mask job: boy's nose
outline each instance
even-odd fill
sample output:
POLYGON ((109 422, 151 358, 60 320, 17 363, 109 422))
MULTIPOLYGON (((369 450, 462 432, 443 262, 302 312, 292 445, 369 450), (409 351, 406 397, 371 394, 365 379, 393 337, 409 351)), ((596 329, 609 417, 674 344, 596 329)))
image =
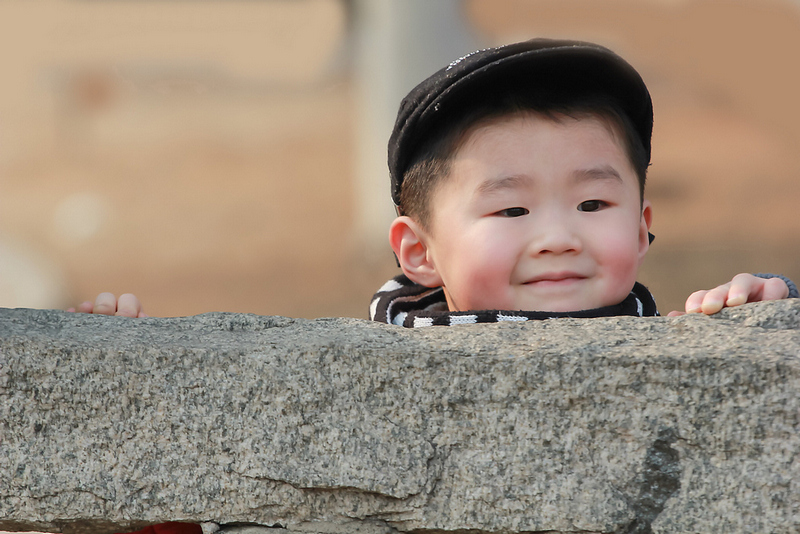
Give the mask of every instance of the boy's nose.
POLYGON ((574 230, 567 222, 555 217, 541 222, 530 244, 531 254, 553 254, 576 253, 580 252, 582 247, 581 240, 574 230))

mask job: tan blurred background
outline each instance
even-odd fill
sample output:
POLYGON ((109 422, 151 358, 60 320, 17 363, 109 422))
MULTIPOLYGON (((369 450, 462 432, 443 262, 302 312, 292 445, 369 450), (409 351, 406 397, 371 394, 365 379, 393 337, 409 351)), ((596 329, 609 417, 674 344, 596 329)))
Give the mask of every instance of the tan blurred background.
POLYGON ((654 203, 654 243, 640 279, 656 293, 662 313, 680 306, 690 291, 723 282, 739 271, 781 272, 800 282, 800 180, 800 2, 793 0, 257 0, 147 1, 117 0, 9 0, 0 5, 0 306, 67 307, 104 291, 137 293, 151 315, 167 316, 229 311, 309 317, 328 316, 365 317, 371 293, 397 271, 384 236, 391 217, 384 149, 399 98, 425 75, 471 49, 538 36, 570 37, 596 41, 618 51, 642 72, 655 102, 654 150, 647 195, 654 203))

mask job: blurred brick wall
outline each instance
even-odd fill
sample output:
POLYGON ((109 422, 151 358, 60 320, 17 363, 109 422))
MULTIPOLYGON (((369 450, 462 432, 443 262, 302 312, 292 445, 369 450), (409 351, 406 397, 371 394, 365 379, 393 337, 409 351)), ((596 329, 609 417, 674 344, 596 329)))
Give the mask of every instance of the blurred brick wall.
MULTIPOLYGON (((354 117, 358 110, 350 67, 347 10, 338 0, 159 2, 42 1, 0 3, 0 225, 0 305, 66 306, 105 290, 137 292, 154 315, 185 315, 218 310, 301 316, 346 315, 364 317, 369 296, 396 269, 387 245, 385 260, 368 262, 361 255, 352 231, 354 117), (39 287, 51 300, 12 300, 39 287)), ((653 202, 656 240, 640 278, 655 291, 663 311, 678 307, 691 290, 725 281, 738 271, 774 271, 800 279, 797 219, 794 206, 800 196, 800 102, 800 74, 795 56, 800 47, 800 9, 790 0, 608 0, 470 0, 463 7, 486 46, 536 36, 563 36, 597 41, 618 51, 641 71, 654 96, 656 119, 648 195, 653 202)))

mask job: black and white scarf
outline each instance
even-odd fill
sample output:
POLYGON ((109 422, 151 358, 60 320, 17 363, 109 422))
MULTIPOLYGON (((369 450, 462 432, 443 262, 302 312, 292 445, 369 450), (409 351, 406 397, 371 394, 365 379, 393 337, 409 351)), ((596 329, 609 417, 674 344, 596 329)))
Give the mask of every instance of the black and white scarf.
POLYGON ((370 318, 375 321, 412 328, 437 325, 446 326, 461 324, 488 323, 507 321, 519 321, 538 320, 563 317, 588 318, 619 316, 659 316, 655 301, 646 287, 637 282, 628 296, 619 304, 594 309, 569 312, 514 311, 488 310, 457 312, 449 312, 442 287, 430 288, 416 284, 401 274, 384 284, 374 295, 370 305, 370 318))

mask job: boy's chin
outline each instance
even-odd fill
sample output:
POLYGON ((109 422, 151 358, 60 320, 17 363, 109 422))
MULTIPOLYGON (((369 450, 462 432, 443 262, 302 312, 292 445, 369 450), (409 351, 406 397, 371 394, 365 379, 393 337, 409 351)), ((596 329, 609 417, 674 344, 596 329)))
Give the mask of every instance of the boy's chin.
MULTIPOLYGON (((548 285, 532 287, 525 285, 517 287, 518 291, 514 294, 513 302, 514 307, 505 309, 542 312, 554 312, 563 313, 597 309, 617 305, 623 301, 628 296, 630 289, 626 291, 618 288, 627 284, 617 284, 612 288, 598 284, 597 280, 583 279, 568 284, 560 285, 548 285)), ((633 287, 634 281, 629 286, 633 287)))
POLYGON ((468 308, 469 309, 459 309, 452 306, 448 306, 449 311, 454 312, 464 312, 484 310, 498 310, 536 312, 552 312, 559 313, 574 312, 599 308, 619 303, 597 305, 583 301, 566 301, 556 302, 550 301, 546 304, 539 302, 535 303, 517 302, 512 303, 484 302, 468 308))
POLYGON ((514 308, 503 308, 524 311, 547 312, 565 313, 596 309, 619 304, 625 297, 620 298, 611 302, 612 299, 588 299, 584 296, 574 296, 566 298, 557 298, 544 300, 527 301, 523 299, 514 303, 514 308))
POLYGON ((466 306, 454 306, 451 298, 446 292, 449 312, 465 312, 483 310, 497 310, 565 313, 596 309, 616 305, 624 300, 629 292, 619 295, 615 292, 603 295, 593 294, 585 287, 580 289, 577 284, 572 288, 556 287, 542 288, 516 287, 516 293, 508 294, 506 298, 494 299, 473 299, 465 302, 466 306))

